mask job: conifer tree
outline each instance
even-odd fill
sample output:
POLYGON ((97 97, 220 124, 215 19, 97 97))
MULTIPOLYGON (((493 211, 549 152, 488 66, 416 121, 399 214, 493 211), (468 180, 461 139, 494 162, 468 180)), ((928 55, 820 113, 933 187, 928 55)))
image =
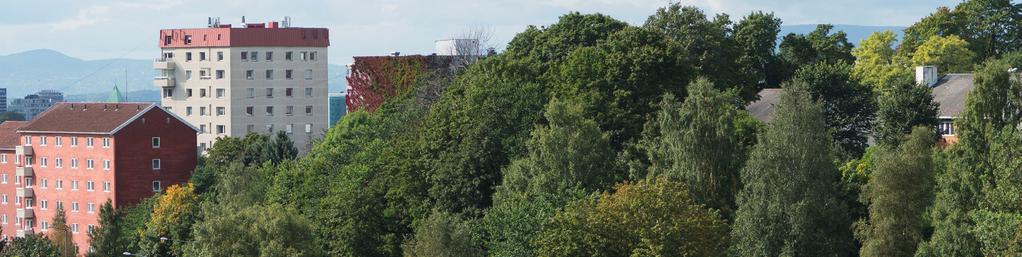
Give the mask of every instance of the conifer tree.
POLYGON ((78 247, 72 240, 72 232, 67 223, 66 214, 62 206, 57 206, 56 213, 49 228, 50 233, 49 233, 48 237, 57 247, 58 251, 62 257, 75 257, 78 253, 78 247))
POLYGON ((124 250, 117 240, 121 236, 119 223, 121 219, 117 212, 114 211, 111 200, 109 200, 100 207, 99 218, 99 226, 87 232, 90 238, 90 244, 92 251, 86 255, 90 257, 115 256, 123 252, 124 250))

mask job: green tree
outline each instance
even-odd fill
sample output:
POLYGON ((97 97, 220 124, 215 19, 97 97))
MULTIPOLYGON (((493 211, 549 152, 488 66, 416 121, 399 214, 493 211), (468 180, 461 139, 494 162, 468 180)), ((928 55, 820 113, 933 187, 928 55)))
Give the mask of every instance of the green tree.
POLYGON ((1004 54, 1022 49, 1022 10, 1022 6, 1007 0, 967 0, 956 6, 953 13, 956 21, 961 29, 959 36, 968 41, 972 52, 976 53, 977 61, 982 61, 992 57, 999 57, 1004 54))
POLYGON ((744 164, 748 150, 741 140, 737 122, 741 100, 731 95, 717 91, 711 83, 704 79, 700 79, 689 85, 689 95, 682 104, 672 95, 665 95, 660 104, 660 109, 653 120, 650 134, 658 136, 644 138, 642 143, 648 146, 650 164, 649 177, 662 175, 685 182, 690 190, 689 195, 698 203, 720 211, 726 217, 731 219, 735 209, 734 198, 740 188, 739 172, 744 164))
POLYGON ((875 32, 865 39, 860 42, 858 47, 851 51, 856 60, 852 70, 852 76, 864 85, 871 86, 877 92, 882 92, 886 91, 885 86, 894 84, 891 81, 900 76, 910 76, 911 74, 907 64, 909 59, 901 55, 897 55, 893 47, 897 40, 894 32, 889 31, 875 32))
POLYGON ((881 144, 891 146, 898 145, 906 134, 910 133, 913 127, 920 126, 934 127, 937 125, 938 105, 933 102, 932 90, 928 87, 917 85, 913 79, 908 77, 902 77, 893 81, 893 85, 887 86, 888 93, 879 96, 876 118, 873 130, 876 141, 881 144))
POLYGON ((7 244, 1 252, 0 250, 0 256, 33 257, 62 257, 61 251, 58 245, 41 234, 27 234, 23 237, 14 237, 9 243, 5 242, 3 243, 7 244))
POLYGON ((76 257, 78 253, 78 247, 74 242, 72 238, 72 232, 67 223, 66 214, 62 206, 57 206, 55 214, 50 224, 48 238, 52 241, 56 248, 59 256, 66 257, 76 257))
POLYGON ((819 62, 826 62, 831 63, 840 62, 853 63, 855 60, 851 53, 853 46, 848 40, 846 32, 840 31, 831 34, 833 26, 829 24, 819 24, 813 31, 807 34, 799 34, 791 33, 785 36, 779 46, 779 56, 784 63, 789 66, 786 76, 791 76, 794 72, 802 67, 819 62))
POLYGON ((135 253, 140 251, 140 243, 142 239, 140 236, 144 233, 146 224, 149 220, 153 212, 153 207, 155 203, 159 198, 159 194, 158 195, 148 198, 133 206, 120 206, 119 209, 123 214, 121 220, 118 224, 118 230, 121 232, 117 240, 124 251, 135 253))
POLYGON ((757 88, 756 93, 764 86, 778 86, 782 77, 782 70, 777 58, 774 54, 776 43, 780 30, 781 20, 775 17, 773 13, 753 12, 734 25, 733 30, 735 40, 739 47, 741 53, 738 59, 742 74, 752 74, 753 80, 764 84, 757 88))
POLYGON ((430 217, 423 221, 423 223, 416 228, 415 236, 403 246, 404 256, 411 257, 460 257, 485 256, 482 246, 481 239, 474 230, 476 226, 469 221, 455 215, 439 212, 434 212, 430 217))
POLYGON ((875 170, 863 190, 862 199, 869 207, 869 219, 862 221, 857 234, 864 243, 860 251, 860 256, 914 256, 917 247, 924 239, 924 230, 927 225, 925 216, 928 206, 932 203, 934 182, 933 174, 934 166, 931 155, 935 134, 932 127, 915 127, 905 143, 895 149, 893 147, 882 150, 875 170))
POLYGON ((654 178, 631 184, 621 184, 611 193, 603 193, 598 199, 592 197, 581 199, 569 205, 549 220, 542 233, 534 242, 538 250, 536 256, 719 256, 727 250, 727 225, 715 211, 704 208, 688 196, 688 190, 683 183, 654 178))
POLYGON ((121 215, 113 209, 111 200, 108 199, 100 208, 99 215, 99 226, 88 231, 91 251, 85 254, 90 257, 115 256, 124 252, 123 244, 118 241, 121 237, 121 215))
POLYGON ((847 208, 838 200, 835 185, 839 176, 832 158, 831 138, 825 125, 821 103, 812 100, 806 85, 789 82, 776 107, 775 116, 764 133, 760 135, 759 142, 752 151, 748 163, 742 171, 742 179, 744 186, 737 199, 738 208, 732 232, 735 253, 740 256, 847 256, 854 251, 847 208))
POLYGON ((960 73, 972 71, 974 55, 968 48, 968 43, 957 36, 953 35, 947 37, 935 36, 931 37, 919 45, 912 57, 913 66, 933 65, 938 67, 938 71, 942 73, 960 73))
POLYGON ((186 248, 185 255, 190 256, 210 257, 217 256, 285 256, 292 257, 315 256, 323 256, 315 241, 311 223, 293 209, 283 206, 259 204, 245 207, 222 207, 210 206, 204 209, 205 219, 194 226, 194 241, 186 248))
POLYGON ((179 185, 172 185, 156 200, 151 217, 146 224, 140 243, 140 254, 147 256, 182 256, 186 242, 191 240, 191 228, 197 219, 199 198, 194 192, 194 187, 188 184, 183 186, 179 185), (163 240, 164 236, 170 240, 163 240))
POLYGON ((946 36, 959 34, 961 29, 955 18, 951 8, 945 6, 941 6, 935 11, 926 17, 915 23, 905 29, 903 39, 897 50, 899 55, 906 56, 911 56, 922 43, 934 36, 946 36))
POLYGON ((876 109, 876 104, 871 89, 852 78, 852 66, 843 62, 834 63, 818 63, 806 66, 798 70, 795 74, 793 80, 806 84, 812 100, 822 102, 825 124, 832 134, 832 139, 839 154, 848 159, 860 156, 866 147, 868 134, 871 129, 876 109))
POLYGON ((275 135, 271 141, 269 141, 267 147, 263 148, 262 156, 264 160, 269 161, 274 164, 278 164, 286 160, 293 160, 298 156, 298 151, 293 142, 287 134, 283 130, 279 130, 275 135))

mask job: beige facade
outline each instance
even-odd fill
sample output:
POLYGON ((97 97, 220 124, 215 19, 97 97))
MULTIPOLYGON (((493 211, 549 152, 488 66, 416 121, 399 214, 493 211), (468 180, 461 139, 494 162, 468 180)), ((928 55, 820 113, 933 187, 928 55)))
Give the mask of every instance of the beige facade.
POLYGON ((275 133, 280 130, 287 132, 301 152, 305 152, 311 148, 312 141, 321 137, 327 128, 328 79, 327 74, 327 47, 280 47, 237 46, 223 47, 164 48, 160 59, 153 63, 157 73, 154 83, 162 89, 162 105, 201 130, 197 138, 200 151, 209 148, 221 137, 240 137, 250 133, 275 133))

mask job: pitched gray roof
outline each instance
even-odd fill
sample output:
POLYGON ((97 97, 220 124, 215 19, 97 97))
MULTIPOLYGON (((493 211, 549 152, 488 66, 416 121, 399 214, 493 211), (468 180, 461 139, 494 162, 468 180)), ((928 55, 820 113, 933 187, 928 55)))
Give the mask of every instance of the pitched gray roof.
POLYGON ((965 100, 969 93, 974 89, 973 74, 947 74, 938 81, 936 85, 932 88, 933 101, 939 105, 938 117, 957 117, 963 112, 965 105, 965 100))
POLYGON ((746 106, 746 110, 755 118, 766 123, 772 120, 774 105, 778 102, 783 89, 777 88, 767 88, 769 89, 764 89, 758 93, 759 100, 753 102, 746 106))

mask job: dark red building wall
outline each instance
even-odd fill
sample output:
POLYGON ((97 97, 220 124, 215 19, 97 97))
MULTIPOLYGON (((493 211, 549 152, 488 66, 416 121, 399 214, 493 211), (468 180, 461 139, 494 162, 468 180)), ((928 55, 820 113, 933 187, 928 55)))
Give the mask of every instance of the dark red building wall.
POLYGON ((0 197, 5 194, 8 199, 8 203, 0 203, 0 215, 3 215, 7 217, 7 223, 5 224, 0 223, 0 228, 2 228, 2 237, 13 237, 16 233, 18 227, 15 223, 16 215, 16 205, 14 201, 16 197, 15 174, 16 165, 15 164, 15 152, 12 150, 0 150, 0 155, 6 155, 6 162, 3 162, 0 158, 0 176, 7 176, 7 182, 0 181, 0 197))
POLYGON ((116 172, 113 187, 116 195, 114 199, 115 207, 133 205, 154 194, 152 184, 153 180, 159 180, 164 190, 171 185, 186 183, 197 164, 196 131, 181 121, 173 117, 161 109, 154 108, 115 134, 115 159, 114 164, 116 172), (152 169, 152 159, 161 159, 161 167, 158 171, 152 169), (161 137, 161 144, 159 148, 152 147, 152 137, 161 137))

